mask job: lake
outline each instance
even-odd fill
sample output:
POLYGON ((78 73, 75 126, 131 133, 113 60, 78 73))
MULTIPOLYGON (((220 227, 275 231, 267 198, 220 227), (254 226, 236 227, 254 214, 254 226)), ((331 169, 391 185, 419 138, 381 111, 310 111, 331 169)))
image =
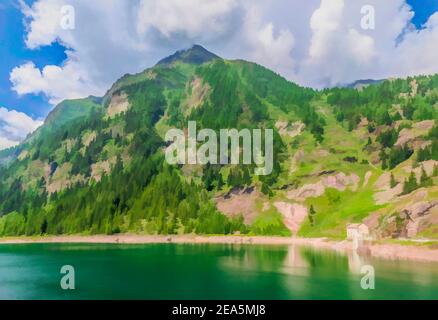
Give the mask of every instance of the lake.
POLYGON ((191 245, 170 244, 136 245, 102 244, 22 244, 18 245, 0 245, 0 299, 438 299, 438 264, 407 261, 389 261, 377 259, 364 259, 357 256, 347 256, 331 251, 324 251, 298 246, 228 245, 197 244, 191 245), (60 270, 63 265, 72 265, 75 271, 75 290, 62 290, 60 284, 62 276, 60 270), (361 269, 362 265, 371 265, 375 271, 375 290, 365 290, 361 288, 361 269))

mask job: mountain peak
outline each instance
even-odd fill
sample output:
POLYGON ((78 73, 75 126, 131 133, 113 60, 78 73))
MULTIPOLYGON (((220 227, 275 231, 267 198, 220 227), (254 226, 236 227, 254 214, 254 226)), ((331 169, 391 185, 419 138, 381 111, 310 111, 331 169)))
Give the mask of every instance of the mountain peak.
POLYGON ((192 64, 202 64, 217 59, 221 59, 220 57, 212 53, 203 47, 195 44, 191 48, 184 50, 180 50, 169 56, 159 61, 156 65, 167 65, 171 64, 175 62, 180 62, 192 64))
POLYGON ((377 79, 379 80, 373 79, 361 79, 351 83, 343 86, 341 87, 356 89, 361 89, 370 85, 379 84, 383 82, 385 80, 377 79))

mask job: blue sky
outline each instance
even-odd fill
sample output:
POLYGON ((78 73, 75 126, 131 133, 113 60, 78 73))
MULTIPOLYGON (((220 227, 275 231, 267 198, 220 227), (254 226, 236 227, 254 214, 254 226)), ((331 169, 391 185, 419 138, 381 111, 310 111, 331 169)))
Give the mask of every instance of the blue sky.
POLYGON ((420 28, 427 20, 430 16, 433 13, 438 11, 438 0, 408 0, 407 2, 412 6, 414 11, 415 11, 415 15, 412 22, 416 25, 417 28, 420 28))
MULTIPOLYGON (((0 5, 0 107, 24 113, 34 119, 43 119, 53 107, 55 101, 68 96, 65 92, 75 91, 77 96, 83 93, 100 93, 125 72, 138 72, 151 65, 160 58, 180 48, 197 42, 226 58, 244 58, 261 63, 281 73, 291 80, 315 87, 345 82, 360 78, 379 77, 396 75, 393 70, 384 70, 385 58, 380 61, 367 45, 372 37, 373 46, 381 46, 378 36, 365 32, 359 35, 353 32, 349 35, 358 38, 365 45, 360 51, 366 56, 356 66, 344 65, 345 72, 340 74, 339 67, 333 68, 327 61, 333 61, 329 53, 325 59, 315 62, 305 55, 312 50, 318 32, 324 32, 310 25, 313 17, 317 11, 336 10, 328 7, 334 3, 342 3, 344 0, 335 0, 330 3, 319 0, 309 0, 305 6, 302 1, 269 0, 276 5, 269 6, 260 1, 256 10, 243 0, 223 0, 220 5, 211 3, 211 10, 203 8, 202 15, 192 11, 210 1, 198 5, 197 0, 188 0, 187 21, 179 8, 173 16, 168 7, 161 8, 159 2, 154 0, 149 1, 137 0, 135 10, 118 0, 107 1, 97 0, 95 6, 85 5, 79 1, 71 0, 76 3, 79 24, 74 38, 61 32, 53 40, 51 34, 42 32, 42 36, 48 38, 47 42, 37 43, 31 50, 26 38, 37 33, 29 23, 32 19, 37 21, 39 12, 35 7, 25 27, 23 8, 17 0, 5 0, 0 5), (12 69, 20 67, 17 82, 32 81, 27 72, 43 70, 47 66, 61 66, 59 73, 62 79, 77 78, 82 83, 58 88, 56 92, 47 91, 43 94, 41 88, 28 89, 25 94, 18 95, 10 80, 12 69), (97 15, 99 3, 113 3, 114 12, 107 10, 101 15, 110 13, 109 17, 97 15), (72 43, 70 53, 56 39, 61 37, 64 43, 72 43), (364 62, 368 59, 375 59, 373 68, 364 68, 364 62), (114 39, 103 40, 103 38, 129 39, 130 43, 114 43, 114 39), (35 65, 28 68, 20 68, 30 61, 35 65), (136 25, 129 24, 134 18, 138 20, 136 25), (191 23, 193 19, 199 19, 199 24, 191 23), (129 38, 135 31, 139 34, 129 38), (67 56, 74 52, 74 58, 67 56), (148 12, 157 12, 148 16, 148 12), (145 26, 141 31, 139 25, 145 26)), ((438 0, 406 0, 416 14, 411 22, 420 30, 431 15, 438 11, 438 0)), ((426 66, 416 66, 400 72, 400 76, 417 72, 428 72, 426 66)), ((378 1, 376 12, 394 12, 399 8, 381 7, 378 1)), ((322 33, 327 41, 343 43, 344 39, 322 33)), ((181 5, 175 0, 166 0, 171 7, 181 5)), ((333 64, 352 60, 346 56, 333 64)), ((389 16, 381 18, 383 22, 393 21, 389 16)), ((30 7, 36 2, 27 0, 26 4, 30 7)), ((394 3, 401 0, 387 0, 394 3)), ((406 56, 406 62, 413 57, 406 56)), ((0 118, 0 139, 2 134, 0 118)), ((37 0, 44 3, 48 0, 37 0)), ((322 42, 319 47, 327 44, 322 42)), ((61 3, 65 0, 55 0, 61 3)))
MULTIPOLYGON (((47 103, 47 99, 42 94, 36 95, 26 95, 20 96, 11 90, 11 84, 9 77, 11 70, 15 67, 22 64, 27 61, 33 61, 39 68, 49 64, 61 64, 66 58, 63 47, 57 43, 50 46, 43 47, 36 50, 31 50, 27 49, 24 42, 25 34, 25 27, 23 23, 24 18, 15 0, 8 0, 0 6, 0 101, 0 105, 23 112, 35 118, 44 117, 52 107, 47 103)), ((27 3, 32 3, 32 1, 27 1, 27 3)))

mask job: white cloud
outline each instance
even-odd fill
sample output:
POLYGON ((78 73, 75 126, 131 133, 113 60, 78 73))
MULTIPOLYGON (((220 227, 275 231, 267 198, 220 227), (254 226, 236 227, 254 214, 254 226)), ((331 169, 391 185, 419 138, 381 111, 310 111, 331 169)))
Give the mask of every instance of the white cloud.
MULTIPOLYGON (((414 31, 414 38, 418 40, 420 34, 413 30, 411 20, 414 14, 410 6, 403 0, 389 0, 385 1, 373 0, 358 0, 354 1, 338 0, 322 0, 318 9, 313 14, 309 24, 312 31, 311 42, 307 57, 301 61, 301 68, 297 77, 302 83, 313 86, 320 87, 330 86, 352 82, 358 79, 374 78, 378 79, 396 76, 404 76, 408 74, 418 74, 421 70, 421 59, 414 55, 399 49, 405 46, 412 48, 412 44, 408 40, 414 31), (372 5, 375 9, 375 15, 376 25, 375 29, 367 30, 362 29, 361 24, 363 16, 361 10, 364 5, 372 5), (410 61, 407 71, 401 63, 402 59, 410 61)), ((422 43, 422 48, 427 47, 426 43, 422 43)), ((429 67, 434 65, 428 62, 429 67)))
POLYGON ((438 73, 438 66, 437 62, 438 52, 438 12, 431 16, 424 26, 424 29, 419 30, 412 30, 405 34, 403 41, 395 48, 392 57, 388 57, 388 63, 391 67, 390 71, 391 75, 400 76, 438 73))
POLYGON ((13 110, 9 110, 3 107, 0 107, 0 150, 19 144, 28 134, 34 131, 44 123, 40 120, 35 120, 23 113, 13 110))
POLYGON ((351 29, 348 31, 347 42, 347 46, 351 53, 353 58, 360 64, 366 64, 376 55, 374 43, 374 39, 372 37, 359 33, 356 29, 351 29))
POLYGON ((61 9, 65 2, 61 0, 53 0, 39 1, 35 2, 33 6, 29 7, 23 0, 20 0, 20 5, 25 18, 29 20, 28 28, 30 32, 28 33, 25 41, 27 46, 32 49, 36 48, 43 45, 49 45, 58 39, 63 30, 60 25, 61 17, 61 9))
POLYGON ((147 61, 151 61, 148 51, 147 45, 136 35, 134 22, 137 12, 125 0, 115 0, 110 3, 105 0, 98 0, 91 2, 86 2, 78 0, 41 0, 36 2, 30 8, 22 1, 22 11, 26 18, 27 29, 26 44, 30 49, 34 49, 51 44, 57 41, 65 46, 67 57, 62 66, 48 65, 38 69, 31 61, 13 69, 10 75, 10 79, 13 84, 13 89, 19 94, 33 94, 44 93, 52 104, 56 104, 64 99, 84 97, 90 95, 103 95, 110 85, 119 77, 128 72, 137 72, 149 65, 147 61), (61 28, 61 8, 65 5, 73 5, 75 12, 75 30, 65 30, 61 28))
POLYGON ((145 0, 141 0, 140 4, 137 27, 139 32, 142 34, 146 33, 151 27, 156 29, 168 39, 174 34, 183 34, 191 38, 202 38, 220 35, 229 29, 231 12, 236 6, 236 0, 223 0, 219 1, 215 0, 188 0, 184 1, 178 0, 157 1, 145 0))
POLYGON ((0 136, 0 150, 8 149, 9 148, 15 146, 19 144, 19 141, 13 141, 6 138, 4 138, 0 136))
POLYGON ((241 45, 247 45, 246 52, 241 53, 242 57, 261 64, 278 72, 291 74, 293 72, 294 60, 291 53, 295 43, 294 35, 288 29, 284 28, 277 30, 272 22, 264 22, 261 8, 256 6, 251 6, 246 8, 246 13, 242 35, 241 45))
POLYGON ((319 8, 313 14, 310 21, 310 27, 313 33, 311 44, 309 50, 309 56, 311 60, 319 60, 326 56, 332 47, 336 46, 335 37, 340 27, 342 15, 344 7, 344 0, 322 0, 319 8))
POLYGON ((237 0, 214 1, 192 0, 167 2, 156 0, 145 1, 105 0, 86 1, 76 0, 38 0, 30 8, 21 0, 21 7, 27 27, 26 44, 28 48, 33 49, 52 44, 57 41, 66 47, 67 59, 62 66, 47 65, 40 70, 31 63, 26 63, 13 69, 10 76, 14 91, 20 94, 43 93, 48 96, 51 103, 55 104, 66 98, 75 98, 90 95, 103 95, 115 80, 127 73, 134 73, 142 71, 173 51, 189 46, 199 41, 215 41, 226 33, 233 32, 233 9, 237 0), (62 30, 60 23, 62 17, 61 8, 65 5, 72 5, 75 10, 75 30, 62 30))
POLYGON ((88 76, 87 72, 83 70, 81 65, 70 58, 64 66, 49 65, 40 70, 31 61, 13 69, 10 75, 10 79, 13 85, 13 89, 20 95, 27 94, 34 94, 43 93, 49 97, 49 103, 56 104, 65 99, 70 99, 81 98, 93 94, 98 94, 102 92, 95 86, 93 82, 88 76))
POLYGON ((417 30, 410 24, 414 13, 404 0, 293 0, 226 0, 222 1, 204 0, 98 0, 92 1, 70 0, 38 0, 30 8, 22 2, 22 10, 26 17, 27 28, 26 43, 29 48, 34 49, 58 41, 66 46, 68 58, 61 66, 46 66, 40 69, 30 62, 19 66, 11 72, 12 87, 20 94, 45 93, 53 104, 65 98, 74 98, 91 94, 103 95, 113 82, 123 74, 139 72, 176 50, 198 43, 226 58, 241 58, 251 60, 266 66, 301 84, 317 87, 330 86, 366 78, 381 78, 438 72, 436 53, 438 49, 438 15, 432 16, 423 30, 417 30), (74 5, 76 16, 76 30, 63 30, 60 26, 60 8, 65 4, 74 5), (375 8, 376 30, 362 30, 361 25, 362 16, 361 8, 365 5, 371 5, 375 8))

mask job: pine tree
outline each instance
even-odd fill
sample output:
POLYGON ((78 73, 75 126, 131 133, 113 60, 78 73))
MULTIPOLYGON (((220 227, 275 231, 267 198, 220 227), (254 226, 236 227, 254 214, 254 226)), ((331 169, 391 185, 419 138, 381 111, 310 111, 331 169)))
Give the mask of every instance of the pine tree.
POLYGON ((247 166, 246 166, 243 168, 242 183, 243 184, 247 186, 250 186, 251 184, 252 183, 250 174, 247 166))
POLYGON ((262 184, 261 191, 264 194, 270 196, 274 195, 273 194, 272 190, 271 190, 267 184, 263 182, 262 184))
POLYGON ((237 168, 232 168, 229 173, 227 181, 227 184, 231 187, 238 187, 242 185, 242 176, 240 170, 237 168))
POLYGON ((412 192, 417 189, 418 189, 418 185, 416 177, 414 172, 412 170, 411 173, 408 179, 406 180, 405 181, 403 190, 403 194, 408 194, 412 192))
POLYGON ((383 159, 382 160, 382 169, 385 170, 388 168, 387 161, 387 159, 385 158, 383 159))
POLYGON ((371 137, 368 137, 368 140, 366 146, 370 146, 372 143, 371 137))
POLYGON ((313 205, 311 205, 310 208, 308 218, 309 216, 309 220, 312 227, 316 224, 315 223, 316 212, 313 205))
POLYGON ((438 165, 436 164, 435 164, 432 176, 434 177, 438 176, 438 165))
POLYGON ((433 183, 432 179, 427 174, 423 166, 422 169, 420 181, 420 186, 423 187, 427 187, 432 185, 433 183))
POLYGON ((219 171, 218 173, 217 188, 218 190, 222 190, 222 189, 224 185, 223 177, 221 173, 219 171))
POLYGON ((383 170, 386 170, 388 167, 387 162, 388 156, 384 150, 385 149, 382 149, 379 154, 380 160, 381 158, 382 163, 381 165, 383 170))
POLYGON ((214 179, 213 174, 214 174, 212 169, 210 163, 208 163, 204 170, 202 178, 202 180, 207 191, 212 191, 214 187, 213 183, 214 179))
POLYGON ((421 148, 418 150, 417 157, 417 162, 421 162, 425 161, 428 156, 428 149, 426 148, 421 148))
POLYGON ((228 173, 227 180, 227 185, 231 187, 234 185, 233 173, 233 169, 230 169, 228 173))
POLYGON ((392 172, 391 171, 390 186, 392 188, 396 187, 398 183, 397 182, 395 179, 395 178, 392 172))

